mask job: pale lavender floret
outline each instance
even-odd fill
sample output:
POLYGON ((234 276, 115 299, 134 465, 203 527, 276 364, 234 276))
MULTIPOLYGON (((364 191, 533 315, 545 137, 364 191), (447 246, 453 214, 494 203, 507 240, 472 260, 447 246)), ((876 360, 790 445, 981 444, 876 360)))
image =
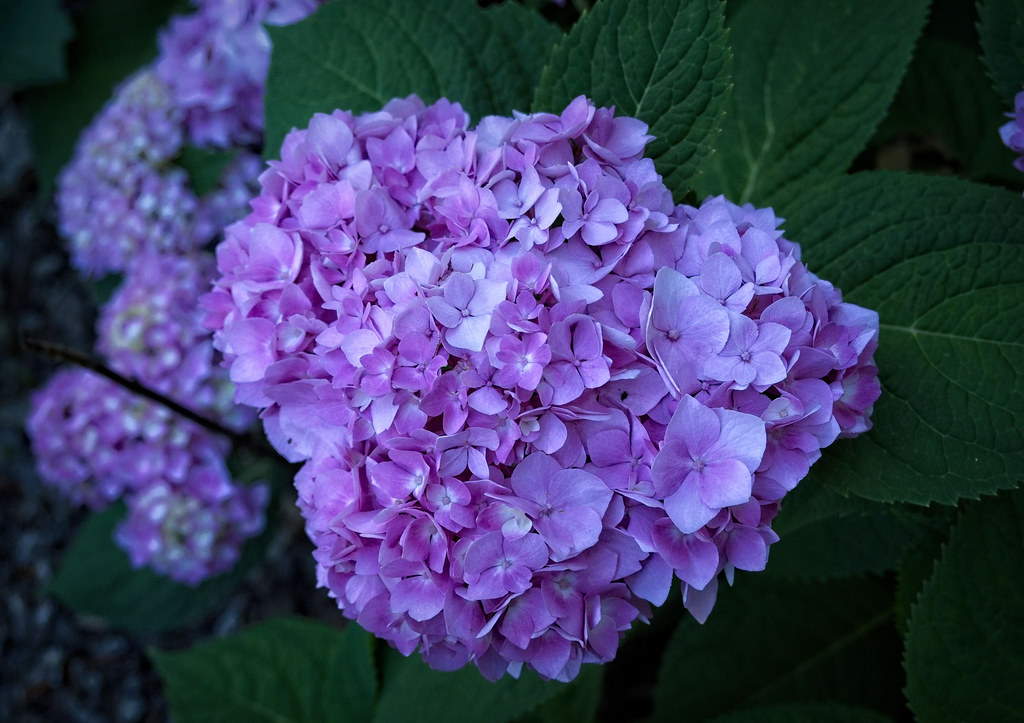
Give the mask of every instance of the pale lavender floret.
POLYGON ((707 359, 701 377, 728 383, 734 389, 741 390, 751 386, 765 388, 783 381, 787 375, 787 369, 781 357, 790 340, 790 331, 784 326, 770 322, 757 323, 746 317, 734 312, 729 315, 730 332, 728 341, 718 353, 707 359))
POLYGON ((538 532, 548 545, 552 562, 558 562, 576 555, 596 544, 602 529, 602 519, 613 494, 598 477, 579 469, 564 469, 550 456, 538 452, 526 457, 516 466, 511 478, 512 489, 517 497, 508 504, 523 511, 533 520, 538 532))
POLYGON ((214 457, 195 461, 186 478, 176 483, 158 479, 127 498, 128 515, 115 531, 115 540, 126 552, 132 565, 136 568, 146 566, 178 582, 192 586, 229 569, 239 560, 243 543, 260 532, 264 525, 264 511, 270 493, 266 485, 239 486, 231 482, 222 461, 214 457))
POLYGON ((678 394, 690 394, 696 391, 701 373, 709 359, 724 348, 729 338, 729 315, 715 300, 701 294, 697 286, 683 274, 666 267, 658 271, 654 286, 650 317, 647 325, 645 341, 670 387, 678 394))
POLYGON ((489 327, 491 315, 497 304, 505 299, 506 283, 484 279, 476 279, 465 273, 453 272, 442 287, 443 295, 428 298, 427 304, 435 320, 448 331, 444 332, 444 339, 453 346, 471 351, 481 351, 489 327))
POLYGON ((725 409, 708 409, 689 396, 684 396, 666 429, 660 453, 652 464, 651 473, 655 491, 665 499, 665 510, 682 533, 693 533, 709 522, 722 508, 742 503, 750 498, 754 472, 760 464, 765 448, 765 429, 762 421, 752 415, 725 409))
POLYGON ((772 211, 711 198, 699 207, 676 206, 644 152, 647 126, 577 98, 563 112, 485 118, 474 131, 460 106, 444 100, 428 107, 412 95, 369 115, 320 114, 285 138, 280 161, 271 161, 250 216, 229 228, 218 250, 219 279, 203 303, 243 402, 262 408, 267 437, 291 460, 305 462, 295 481, 322 584, 348 616, 408 655, 418 648, 430 665, 449 670, 471 662, 492 679, 531 667, 544 677, 569 681, 584 663, 610 660, 625 629, 666 599, 674 576, 682 579, 684 603, 699 621, 712 610, 720 575, 765 567, 780 500, 839 433, 864 430, 877 389, 872 356, 877 339, 877 316, 843 302, 840 293, 805 270, 772 211))
POLYGON ((509 593, 516 594, 523 593, 531 587, 533 572, 544 566, 548 559, 548 551, 540 535, 528 534, 510 541, 497 531, 487 534, 473 542, 467 549, 464 565, 464 577, 467 585, 464 597, 470 600, 478 600, 500 598, 509 593))
POLYGON ((542 396, 549 399, 551 404, 562 405, 577 399, 587 389, 599 388, 610 379, 608 360, 603 356, 603 343, 601 326, 589 317, 573 315, 562 321, 553 323, 548 331, 548 345, 551 351, 550 361, 545 369, 544 378, 550 387, 542 396))

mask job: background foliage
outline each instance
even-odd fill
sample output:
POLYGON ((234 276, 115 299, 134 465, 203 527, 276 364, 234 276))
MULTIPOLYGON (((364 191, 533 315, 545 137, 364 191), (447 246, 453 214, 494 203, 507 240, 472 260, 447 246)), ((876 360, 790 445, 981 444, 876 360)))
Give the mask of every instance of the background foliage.
MULTIPOLYGON (((847 300, 879 310, 882 328, 877 358, 883 389, 870 434, 834 445, 785 503, 775 526, 781 537, 764 574, 739 574, 703 627, 684 617, 675 599, 657 612, 651 628, 631 631, 618 660, 565 686, 531 678, 488 684, 472 669, 444 675, 384 650, 354 626, 285 618, 181 652, 152 651, 177 720, 386 721, 456 711, 490 720, 706 720, 839 721, 1009 719, 1024 712, 1024 500, 1017 490, 1024 477, 1024 203, 1012 153, 998 143, 997 129, 1024 81, 1024 13, 1014 0, 980 2, 755 0, 722 4, 714 0, 602 1, 567 29, 525 6, 507 3, 481 10, 470 0, 334 1, 300 24, 271 30, 274 47, 267 97, 267 158, 290 128, 337 106, 361 113, 408 93, 459 100, 474 117, 517 110, 556 110, 580 92, 647 122, 658 139, 648 148, 679 202, 724 192, 733 201, 773 206, 813 272, 841 287, 847 300)), ((153 52, 153 35, 176 3, 96 0, 70 22, 59 3, 14 3, 20 28, 45 27, 27 65, 20 45, 0 42, 0 79, 18 89, 31 111, 39 185, 48 190, 81 129, 121 78, 153 52)), ((52 590, 62 602, 132 630, 177 626, 209 610, 245 568, 201 587, 169 589, 130 570, 108 538, 116 510, 85 525, 52 590)))

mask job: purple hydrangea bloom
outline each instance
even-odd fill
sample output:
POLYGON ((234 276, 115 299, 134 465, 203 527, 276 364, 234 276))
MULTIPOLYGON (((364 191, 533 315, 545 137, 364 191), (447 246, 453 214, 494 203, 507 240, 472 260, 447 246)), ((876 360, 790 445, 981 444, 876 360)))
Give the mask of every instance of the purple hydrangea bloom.
POLYGON ((73 369, 58 372, 33 397, 27 428, 42 478, 62 489, 71 499, 97 509, 105 506, 125 493, 139 489, 159 478, 179 483, 187 476, 193 455, 224 454, 227 446, 215 437, 180 419, 164 408, 139 397, 88 370, 73 369))
POLYGON ((460 106, 443 99, 428 107, 412 95, 361 117, 337 110, 288 135, 247 218, 230 226, 218 250, 219 279, 203 303, 242 402, 261 408, 266 434, 286 458, 304 463, 295 480, 320 579, 345 614, 408 655, 418 649, 430 665, 447 670, 472 662, 490 679, 529 667, 548 679, 571 680, 585 662, 608 661, 624 631, 666 599, 674 575, 683 582, 684 604, 702 622, 715 602, 719 575, 765 567, 779 501, 831 441, 866 430, 879 387, 872 358, 878 335, 877 314, 843 302, 839 292, 806 270, 772 212, 711 197, 699 207, 676 206, 644 152, 647 126, 577 97, 563 112, 484 118, 474 130, 460 106))
POLYGON ((269 488, 262 484, 240 487, 230 481, 224 462, 227 444, 152 402, 145 400, 84 369, 58 371, 44 388, 35 393, 26 427, 42 480, 54 486, 74 502, 99 510, 124 497, 130 513, 114 537, 135 566, 148 565, 173 579, 193 585, 230 567, 237 560, 241 544, 262 529, 269 488))
MULTIPOLYGON (((248 211, 263 164, 251 148, 262 139, 262 98, 270 48, 264 24, 287 25, 308 16, 322 0, 202 0, 194 14, 176 19, 161 39, 161 53, 155 62, 127 79, 81 137, 72 160, 58 179, 59 226, 70 243, 73 264, 88 276, 122 271, 123 283, 101 312, 98 350, 113 369, 205 415, 241 431, 255 419, 251 409, 233 405, 233 386, 200 322, 197 299, 209 285, 213 262, 200 248, 248 211), (199 198, 179 162, 186 145, 236 150, 214 190, 199 198)), ((132 514, 119 536, 134 560, 190 584, 222 570, 236 558, 239 542, 260 526, 266 493, 259 488, 235 489, 222 468, 227 445, 159 407, 85 372, 62 372, 35 396, 28 426, 42 476, 78 502, 98 509, 123 496, 132 514)), ((300 296, 287 292, 278 307, 296 322, 294 343, 322 329, 306 325, 300 296)), ((301 258, 278 259, 273 249, 260 256, 263 272, 252 279, 256 288, 281 274, 281 263, 297 266, 301 258)), ((238 344, 265 345, 254 331, 238 335, 238 344)), ((444 364, 441 358, 427 360, 428 374, 444 364)), ((288 339, 280 338, 280 350, 291 351, 288 339)))
POLYGON ((280 25, 294 23, 310 14, 322 0, 205 0, 192 15, 177 17, 161 38, 161 51, 156 61, 127 79, 79 139, 73 158, 58 178, 57 200, 60 232, 69 241, 73 265, 88 276, 122 271, 139 252, 189 253, 213 239, 226 224, 245 214, 259 172, 257 155, 245 151, 226 169, 219 188, 202 199, 195 194, 185 171, 173 164, 185 146, 240 148, 261 142, 263 121, 262 102, 271 44, 263 24, 280 25))
POLYGON ((160 37, 160 53, 155 66, 155 73, 168 88, 177 108, 183 113, 189 141, 194 145, 223 147, 242 146, 261 141, 263 126, 263 97, 270 57, 271 43, 264 25, 289 25, 311 14, 323 0, 197 0, 198 10, 193 14, 174 18, 169 27, 160 37))
POLYGON ((163 83, 146 68, 127 80, 79 139, 74 156, 58 177, 57 200, 60 232, 69 242, 73 265, 84 273, 95 275, 120 270, 143 249, 175 253, 191 251, 207 240, 194 233, 193 221, 200 202, 189 187, 186 172, 169 165, 182 146, 181 114, 163 83))
POLYGON ((231 482, 221 459, 215 457, 195 462, 185 479, 178 484, 158 479, 127 498, 128 515, 115 531, 115 540, 127 553, 133 567, 147 566, 173 580, 189 585, 195 585, 208 578, 229 570, 239 559, 243 542, 262 531, 269 490, 265 485, 240 486, 231 482))
POLYGON ((1015 111, 1006 115, 1013 119, 999 128, 1000 134, 1003 144, 1020 155, 1014 162, 1014 166, 1020 171, 1024 171, 1024 89, 1015 96, 1015 111))
POLYGON ((120 497, 132 481, 118 474, 106 474, 107 469, 117 472, 118 467, 110 463, 115 455, 112 445, 119 443, 127 436, 126 423, 139 427, 139 432, 151 438, 159 435, 163 421, 122 415, 122 406, 126 400, 115 387, 96 375, 81 371, 60 371, 49 379, 46 385, 33 394, 26 427, 41 479, 57 488, 74 503, 85 505, 93 509, 102 509, 120 497))
POLYGON ((97 349, 114 370, 199 412, 206 413, 241 430, 253 421, 252 414, 232 403, 233 388, 225 370, 217 365, 219 355, 214 350, 209 332, 203 326, 199 300, 209 287, 214 259, 204 254, 173 256, 144 252, 128 266, 122 283, 102 309, 98 327, 97 349))

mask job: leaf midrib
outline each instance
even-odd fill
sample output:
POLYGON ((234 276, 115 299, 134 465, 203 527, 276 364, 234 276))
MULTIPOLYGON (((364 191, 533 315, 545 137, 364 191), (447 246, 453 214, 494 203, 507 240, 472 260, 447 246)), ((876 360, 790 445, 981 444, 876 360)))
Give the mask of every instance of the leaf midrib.
POLYGON ((1024 342, 1006 341, 1001 341, 945 332, 931 331, 908 326, 881 323, 880 329, 891 331, 906 333, 912 336, 928 336, 942 338, 955 341, 971 342, 989 344, 1000 346, 1008 346, 1018 348, 1024 348, 1024 342))

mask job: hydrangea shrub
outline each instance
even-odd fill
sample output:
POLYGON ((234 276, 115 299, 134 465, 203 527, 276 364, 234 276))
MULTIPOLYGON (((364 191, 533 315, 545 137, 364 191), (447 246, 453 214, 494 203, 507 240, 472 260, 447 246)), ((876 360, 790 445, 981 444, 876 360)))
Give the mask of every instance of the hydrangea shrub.
MULTIPOLYGON (((346 614, 398 648, 385 651, 357 626, 271 624, 179 652, 153 653, 176 718, 246 717, 252 703, 287 719, 447 720, 454 709, 468 719, 513 721, 540 705, 535 717, 592 719, 762 718, 999 717, 1019 708, 1020 647, 1005 644, 1021 628, 1019 494, 1023 444, 1019 296, 1024 221, 1016 182, 995 130, 1024 77, 1016 40, 1024 16, 1011 0, 977 3, 982 57, 1000 99, 965 56, 977 54, 973 21, 947 4, 786 0, 599 1, 586 13, 528 0, 480 9, 472 0, 329 2, 303 23, 275 26, 266 97, 269 168, 249 220, 232 227, 218 260, 221 278, 206 308, 245 406, 263 409, 265 432, 284 455, 304 465, 295 482, 321 581, 346 614), (934 150, 948 178, 849 169, 889 164, 894 145, 934 150), (705 623, 673 619, 683 605, 705 623)), ((157 80, 177 98, 183 152, 258 142, 252 79, 220 71, 232 57, 257 58, 258 31, 210 42, 198 36, 222 14, 239 31, 272 5, 199 4, 201 18, 165 31, 157 80)), ((216 228, 243 208, 260 168, 255 154, 241 154, 236 184, 216 202, 191 179, 193 229, 216 228)), ((240 520, 212 495, 198 505, 155 486, 141 517, 200 534, 211 518, 240 520)), ((163 321, 139 337, 128 297, 113 322, 119 339, 186 339, 163 321)), ((133 573, 113 596, 132 607, 163 610, 133 573)), ((82 539, 68 562, 104 578, 103 562, 82 539)), ((119 490, 85 478, 64 485, 102 504, 119 490)), ((175 151, 154 165, 163 176, 192 161, 175 151)), ((211 550, 199 544, 168 547, 162 561, 211 550)), ((138 550, 155 537, 145 523, 133 525, 138 550)), ((68 440, 66 460, 82 459, 82 436, 68 440)), ((162 354, 138 364, 160 374, 162 354)), ((102 606, 78 608, 123 620, 102 606)), ((222 487, 211 473, 202 490, 222 487)))

